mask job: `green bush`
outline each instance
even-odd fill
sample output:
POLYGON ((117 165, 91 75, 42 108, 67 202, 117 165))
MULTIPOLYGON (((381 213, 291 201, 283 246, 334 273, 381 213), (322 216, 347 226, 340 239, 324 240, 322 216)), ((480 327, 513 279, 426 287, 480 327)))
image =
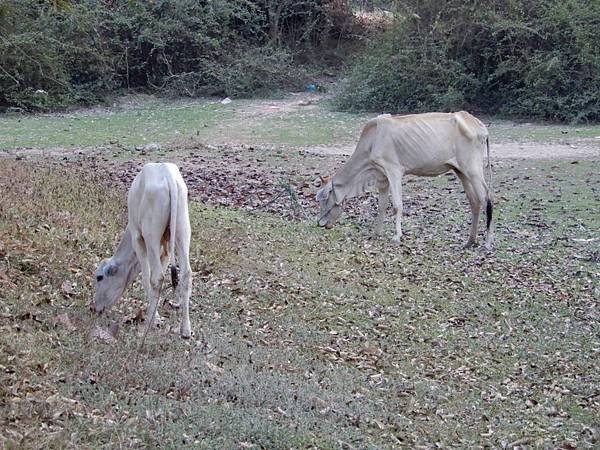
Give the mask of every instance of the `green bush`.
POLYGON ((354 66, 350 67, 336 100, 337 106, 342 109, 405 112, 466 109, 502 115, 535 117, 563 121, 600 121, 600 35, 597 31, 600 3, 583 0, 518 0, 462 1, 412 0, 403 3, 392 27, 371 46, 354 66))
MULTIPOLYGON (((426 111, 431 109, 448 110, 455 109, 464 104, 464 93, 473 84, 473 80, 466 76, 464 68, 458 61, 448 61, 444 50, 437 47, 427 48, 424 53, 413 49, 405 49, 400 44, 405 40, 396 38, 390 40, 386 35, 381 44, 372 47, 352 70, 350 77, 343 82, 342 88, 336 98, 337 104, 343 109, 356 109, 374 111, 426 111)), ((395 32, 403 33, 404 29, 399 29, 395 32)))
POLYGON ((300 87, 305 79, 305 74, 302 68, 295 67, 292 54, 285 49, 267 46, 239 50, 231 54, 222 68, 217 75, 218 84, 223 86, 225 94, 232 96, 243 96, 250 92, 259 95, 268 94, 273 88, 273 80, 284 80, 285 84, 296 88, 300 87))
POLYGON ((296 69, 296 57, 307 55, 307 49, 326 48, 332 40, 336 41, 349 30, 344 21, 351 20, 351 11, 337 0, 278 1, 270 0, 157 0, 150 2, 138 0, 63 0, 59 2, 38 0, 0 0, 0 107, 17 106, 31 111, 58 108, 73 104, 95 103, 106 97, 127 89, 146 90, 159 94, 193 96, 211 94, 246 96, 304 84, 305 71, 296 69))
POLYGON ((4 2, 0 12, 0 106, 16 106, 29 111, 62 108, 72 104, 97 102, 102 98, 103 94, 116 86, 109 57, 101 51, 94 28, 96 16, 82 8, 77 15, 71 16, 69 10, 56 10, 35 0, 23 0, 18 2, 4 2))

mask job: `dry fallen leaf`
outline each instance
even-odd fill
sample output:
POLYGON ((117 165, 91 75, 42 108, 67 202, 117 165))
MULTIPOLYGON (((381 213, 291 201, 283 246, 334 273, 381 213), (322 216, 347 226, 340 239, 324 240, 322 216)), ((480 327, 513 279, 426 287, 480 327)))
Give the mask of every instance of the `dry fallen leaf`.
POLYGON ((144 309, 140 307, 139 309, 138 307, 136 314, 133 316, 126 318, 124 321, 125 324, 134 324, 142 322, 144 319, 144 309))
POLYGON ((361 351, 361 353, 367 356, 372 356, 372 357, 381 355, 383 353, 381 349, 376 346, 372 345, 374 346, 368 346, 364 347, 361 351))
POLYGON ((206 364, 209 369, 214 372, 215 372, 220 375, 224 373, 224 369, 220 367, 219 367, 212 363, 207 361, 206 364))
POLYGON ((17 285, 10 280, 5 270, 0 270, 0 285, 4 285, 8 288, 13 288, 17 286, 17 285))
POLYGON ((98 326, 92 331, 91 336, 92 338, 96 338, 100 340, 108 343, 112 343, 116 342, 116 340, 110 330, 101 328, 98 326))
POLYGON ((67 280, 66 280, 62 283, 61 288, 64 298, 68 298, 75 295, 77 293, 76 292, 71 283, 67 280))
POLYGON ((65 328, 69 331, 72 331, 76 329, 76 326, 73 325, 67 313, 63 313, 56 316, 52 321, 52 325, 56 328, 59 324, 60 325, 65 328))

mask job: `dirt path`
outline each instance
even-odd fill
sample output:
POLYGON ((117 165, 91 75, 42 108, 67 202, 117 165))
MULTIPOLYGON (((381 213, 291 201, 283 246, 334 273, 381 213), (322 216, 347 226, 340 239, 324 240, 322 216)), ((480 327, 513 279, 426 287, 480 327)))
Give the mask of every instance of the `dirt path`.
MULTIPOLYGON (((600 147, 591 145, 587 142, 583 141, 575 144, 545 143, 525 142, 503 142, 490 145, 491 157, 494 159, 530 159, 534 160, 545 159, 600 159, 600 147)), ((308 152, 321 155, 350 155, 354 150, 354 146, 344 145, 346 146, 321 146, 303 149, 308 152)))
MULTIPOLYGON (((502 142, 490 145, 491 157, 497 159, 555 160, 576 159, 600 159, 600 146, 595 146, 585 141, 572 144, 523 142, 502 142)), ((78 155, 89 154, 98 154, 98 149, 83 149, 75 150, 71 148, 51 148, 49 149, 21 149, 5 151, 4 154, 19 157, 54 157, 73 156, 74 150, 78 155)), ((311 154, 325 156, 350 156, 356 145, 352 145, 303 147, 297 150, 311 154)), ((221 143, 220 147, 232 146, 244 151, 240 142, 227 145, 221 143)), ((176 145, 176 150, 186 146, 176 145)), ((166 145, 164 149, 169 150, 172 146, 166 145)))

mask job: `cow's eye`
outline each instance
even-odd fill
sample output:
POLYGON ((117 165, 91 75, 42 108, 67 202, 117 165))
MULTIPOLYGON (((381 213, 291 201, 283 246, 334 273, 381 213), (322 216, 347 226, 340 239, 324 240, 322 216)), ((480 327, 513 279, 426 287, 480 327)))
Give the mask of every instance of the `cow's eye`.
POLYGON ((97 278, 96 276, 97 282, 101 282, 103 279, 103 275, 98 275, 97 278))

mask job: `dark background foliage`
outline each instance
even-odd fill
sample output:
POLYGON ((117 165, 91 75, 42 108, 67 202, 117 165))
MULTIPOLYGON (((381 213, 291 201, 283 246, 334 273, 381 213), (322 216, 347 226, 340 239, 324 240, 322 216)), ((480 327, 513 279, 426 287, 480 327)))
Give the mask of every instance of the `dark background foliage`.
POLYGON ((173 96, 225 95, 232 96, 264 95, 281 89, 300 89, 321 73, 336 73, 346 65, 334 105, 341 109, 400 113, 425 111, 467 109, 473 112, 576 122, 600 121, 600 3, 596 0, 410 0, 399 1, 285 0, 0 0, 0 108, 17 107, 30 111, 54 109, 99 102, 123 92, 140 91, 173 96), (382 21, 366 21, 352 13, 358 7, 368 11, 381 6, 396 13, 382 21))
POLYGON ((0 0, 0 106, 14 106, 29 110, 40 110, 98 102, 110 94, 126 89, 147 90, 161 94, 193 96, 211 94, 235 96, 257 95, 283 88, 301 87, 306 79, 308 61, 336 64, 336 43, 342 41, 353 32, 352 15, 346 2, 337 0, 276 1, 272 0, 156 0, 152 1, 126 0, 0 0))
POLYGON ((406 112, 466 109, 494 114, 535 117, 552 120, 581 122, 600 121, 600 2, 593 0, 429 0, 411 0, 397 3, 396 23, 374 41, 358 62, 350 68, 337 100, 338 107, 343 109, 406 112))

